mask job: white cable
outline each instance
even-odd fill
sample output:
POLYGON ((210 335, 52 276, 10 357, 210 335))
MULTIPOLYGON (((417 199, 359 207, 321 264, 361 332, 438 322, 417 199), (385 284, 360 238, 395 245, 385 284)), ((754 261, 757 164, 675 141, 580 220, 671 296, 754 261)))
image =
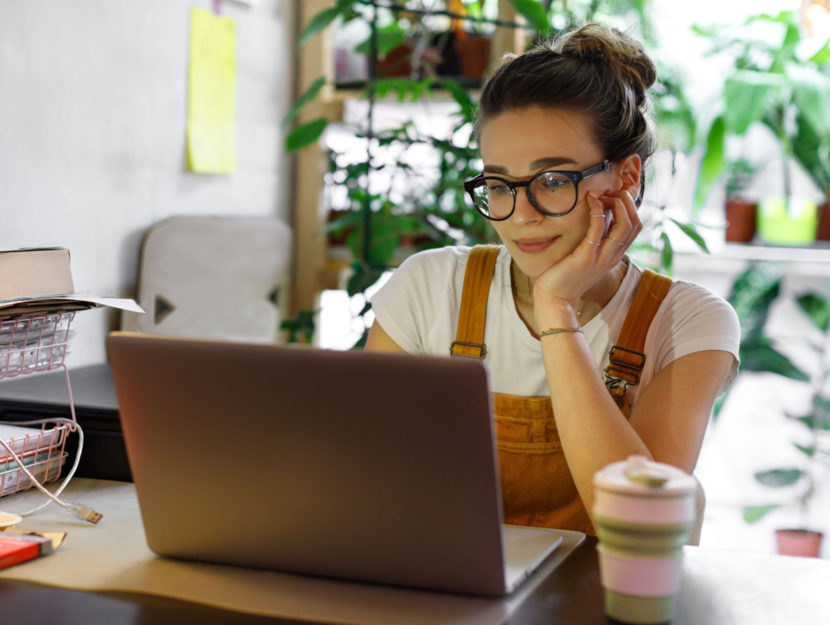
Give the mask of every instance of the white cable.
POLYGON ((29 421, 15 422, 14 425, 32 425, 50 423, 67 423, 71 429, 76 429, 79 436, 78 448, 73 465, 62 483, 54 494, 47 490, 34 476, 24 464, 22 460, 4 440, 0 439, 0 443, 17 463, 19 469, 23 471, 35 487, 47 496, 50 500, 31 510, 20 513, 20 517, 30 515, 42 509, 53 502, 68 510, 73 511, 79 518, 95 524, 102 518, 101 514, 86 506, 64 502, 58 498, 73 477, 79 463, 83 446, 83 432, 80 426, 72 420, 61 418, 54 418, 29 421))
POLYGON ((39 506, 21 514, 21 516, 27 516, 39 511, 52 503, 51 496, 58 497, 67 486, 74 475, 79 464, 83 448, 84 438, 83 430, 75 421, 64 418, 54 418, 29 421, 16 422, 17 425, 40 425, 50 423, 64 423, 68 425, 71 432, 74 428, 78 433, 78 447, 75 456, 74 462, 63 481, 57 490, 50 495, 50 499, 39 506))

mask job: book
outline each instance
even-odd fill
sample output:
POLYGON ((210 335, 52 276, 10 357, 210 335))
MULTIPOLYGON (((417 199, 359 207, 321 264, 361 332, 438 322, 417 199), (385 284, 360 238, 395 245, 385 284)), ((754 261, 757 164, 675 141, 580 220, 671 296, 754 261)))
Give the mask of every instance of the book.
POLYGON ((23 530, 11 531, 0 532, 0 569, 6 568, 22 562, 53 553, 64 540, 66 533, 40 533, 23 530))
POLYGON ((75 291, 71 274, 69 250, 65 248, 55 247, 53 248, 28 248, 0 251, 0 299, 69 295, 75 291))
MULTIPOLYGON (((106 306, 141 313, 145 312, 132 299, 104 297, 75 292, 70 265, 70 255, 68 249, 59 247, 34 247, 11 250, 0 250, 0 320, 62 312, 70 312, 106 306)), ((4 337, 0 334, 0 348, 4 337)))
POLYGON ((15 564, 32 559, 40 555, 40 544, 36 542, 28 540, 23 540, 17 537, 8 536, 0 536, 0 569, 6 568, 15 564))

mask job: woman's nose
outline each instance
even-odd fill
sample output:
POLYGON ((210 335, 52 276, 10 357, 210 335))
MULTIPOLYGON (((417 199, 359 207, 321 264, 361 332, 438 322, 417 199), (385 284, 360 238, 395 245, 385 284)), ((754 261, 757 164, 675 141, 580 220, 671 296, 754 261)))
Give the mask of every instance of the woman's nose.
POLYGON ((538 212, 530 201, 525 189, 517 189, 516 196, 516 202, 514 211, 511 218, 518 224, 524 224, 540 222, 545 216, 538 212))

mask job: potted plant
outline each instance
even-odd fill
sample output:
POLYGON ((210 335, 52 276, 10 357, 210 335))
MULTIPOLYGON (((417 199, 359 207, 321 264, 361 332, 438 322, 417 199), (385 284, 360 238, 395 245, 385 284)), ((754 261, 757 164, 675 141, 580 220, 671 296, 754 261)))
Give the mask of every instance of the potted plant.
POLYGON ((755 173, 755 167, 748 159, 741 158, 730 161, 726 167, 727 174, 726 185, 725 212, 726 225, 725 238, 727 242, 750 243, 756 235, 757 223, 756 216, 758 203, 745 195, 755 173))
MULTIPOLYGON (((801 434, 793 444, 803 458, 802 462, 780 466, 769 466, 754 472, 753 477, 761 486, 787 493, 785 498, 744 507, 743 518, 748 523, 755 523, 774 510, 797 507, 801 521, 798 527, 777 529, 776 536, 780 552, 802 555, 816 555, 818 551, 808 552, 806 544, 811 544, 814 551, 820 548, 822 533, 809 528, 809 513, 817 482, 816 473, 822 463, 827 464, 830 453, 824 434, 830 430, 830 370, 826 363, 830 353, 828 334, 830 306, 826 297, 817 293, 805 293, 796 298, 797 305, 809 320, 819 338, 810 339, 810 344, 820 362, 812 379, 785 355, 776 349, 765 328, 771 307, 780 299, 782 278, 779 267, 772 263, 757 263, 752 265, 735 280, 728 300, 735 308, 741 323, 742 336, 740 350, 742 372, 771 373, 811 385, 812 410, 806 415, 783 415, 787 421, 798 425, 801 434), (801 545, 793 550, 792 544, 801 545)), ((718 403, 718 410, 723 404, 725 396, 718 403)))
MULTIPOLYGON (((402 254, 426 247, 495 240, 495 233, 481 217, 467 206, 462 181, 480 172, 480 160, 471 134, 476 104, 464 82, 432 76, 420 77, 384 78, 371 71, 365 96, 370 106, 365 125, 354 129, 356 139, 368 145, 368 154, 356 162, 345 154, 331 153, 327 185, 337 187, 337 209, 344 210, 323 229, 331 233, 343 233, 352 257, 348 294, 362 297, 384 272, 396 264, 402 254), (372 122, 375 99, 397 97, 398 101, 410 103, 432 99, 439 87, 445 99, 448 94, 457 107, 451 132, 441 136, 419 129, 412 122, 374 132, 372 122), (423 185, 423 172, 402 158, 390 163, 378 157, 381 150, 391 147, 401 154, 406 148, 429 146, 437 157, 439 174, 430 184, 423 185), (400 191, 389 182, 407 177, 415 182, 407 191, 400 191)), ((368 49, 390 54, 388 45, 401 43, 400 26, 413 23, 411 6, 400 3, 376 3, 365 0, 338 0, 311 20, 299 38, 301 45, 336 20, 366 19, 374 29, 368 49), (374 19, 379 8, 396 15, 396 26, 374 19)), ((561 22, 556 11, 568 9, 568 20, 606 18, 598 13, 603 7, 610 16, 619 3, 591 2, 578 17, 563 3, 547 3, 536 0, 509 0, 518 13, 527 18, 532 38, 550 35, 561 22)), ((447 5, 434 11, 454 20, 455 30, 474 36, 494 27, 519 28, 523 26, 479 17, 482 2, 464 0, 463 7, 447 5)), ((661 267, 671 268, 672 249, 663 227, 671 221, 705 247, 692 225, 664 215, 649 232, 661 249, 661 267)), ((329 122, 321 117, 294 127, 285 143, 291 152, 318 141, 329 122)), ((284 122, 290 124, 301 108, 322 94, 327 79, 321 77, 302 94, 284 122)), ((676 85, 666 83, 657 100, 686 103, 676 85)), ((642 3, 632 1, 626 20, 635 14, 644 20, 642 3)), ((679 111, 685 125, 694 118, 686 112, 679 111)), ((360 306, 361 316, 370 310, 367 302, 360 306)))
MULTIPOLYGON (((797 505, 799 512, 800 524, 793 528, 780 528, 776 530, 776 542, 780 553, 787 555, 819 556, 824 533, 810 527, 810 506, 818 483, 817 472, 821 465, 830 466, 830 449, 826 435, 830 428, 830 396, 828 386, 830 382, 830 369, 827 365, 827 358, 830 353, 830 340, 828 334, 830 315, 830 303, 821 293, 809 292, 796 297, 797 304, 820 334, 821 339, 809 341, 820 363, 811 381, 813 392, 810 412, 802 415, 787 415, 791 419, 799 422, 803 428, 802 437, 792 445, 804 456, 802 464, 770 468, 755 474, 755 479, 767 486, 778 488, 794 486, 801 489, 785 505, 797 505)), ((780 502, 750 507, 744 511, 745 520, 756 521, 772 510, 781 507, 780 502)))
MULTIPOLYGON (((724 171, 726 143, 729 138, 744 137, 754 124, 760 123, 768 129, 778 148, 783 195, 766 197, 759 203, 758 228, 760 238, 769 244, 804 245, 814 241, 817 216, 814 200, 803 193, 795 193, 792 186, 793 162, 799 163, 812 175, 826 174, 827 170, 813 166, 820 153, 814 147, 830 139, 830 77, 823 71, 828 62, 827 43, 811 56, 801 58, 804 38, 798 15, 792 11, 783 11, 775 16, 766 14, 751 16, 737 36, 719 27, 697 28, 697 32, 713 41, 715 53, 733 58, 733 68, 724 81, 721 97, 723 112, 714 118, 707 132, 705 153, 702 160, 695 198, 695 206, 701 206, 715 181, 724 171), (779 39, 759 38, 752 28, 760 26, 774 27, 779 34, 779 39), (809 146, 807 137, 819 142, 809 146)), ((819 188, 825 190, 826 175, 819 188)))

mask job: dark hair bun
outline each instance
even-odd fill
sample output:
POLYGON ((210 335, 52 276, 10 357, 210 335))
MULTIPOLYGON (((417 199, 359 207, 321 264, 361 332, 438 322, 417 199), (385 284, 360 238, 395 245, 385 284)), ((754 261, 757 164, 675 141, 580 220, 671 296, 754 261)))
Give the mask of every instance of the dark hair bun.
POLYGON ((578 29, 567 33, 555 42, 553 50, 564 56, 574 57, 604 65, 631 87, 638 107, 646 101, 646 92, 656 81, 656 68, 639 42, 618 30, 597 24, 588 24, 578 29))

